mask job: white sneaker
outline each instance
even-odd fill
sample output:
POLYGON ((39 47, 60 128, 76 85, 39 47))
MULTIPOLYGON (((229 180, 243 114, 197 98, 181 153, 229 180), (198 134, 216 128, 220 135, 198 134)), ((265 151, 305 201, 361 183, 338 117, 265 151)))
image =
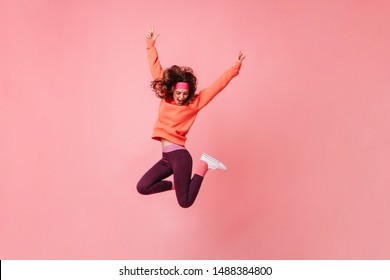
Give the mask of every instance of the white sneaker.
POLYGON ((212 170, 217 170, 217 169, 225 171, 227 171, 227 167, 222 163, 216 159, 210 156, 205 153, 203 153, 201 157, 201 160, 206 162, 208 164, 208 168, 212 170))

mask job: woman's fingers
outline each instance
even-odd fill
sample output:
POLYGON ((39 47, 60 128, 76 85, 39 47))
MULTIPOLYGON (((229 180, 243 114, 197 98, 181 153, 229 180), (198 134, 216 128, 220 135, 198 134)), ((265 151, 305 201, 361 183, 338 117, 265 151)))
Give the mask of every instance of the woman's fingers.
POLYGON ((156 40, 159 35, 158 33, 156 36, 155 32, 155 28, 154 27, 150 30, 149 30, 146 36, 146 39, 149 39, 156 40))
POLYGON ((239 53, 237 59, 238 61, 242 62, 245 58, 244 53, 243 55, 242 51, 239 51, 239 53))

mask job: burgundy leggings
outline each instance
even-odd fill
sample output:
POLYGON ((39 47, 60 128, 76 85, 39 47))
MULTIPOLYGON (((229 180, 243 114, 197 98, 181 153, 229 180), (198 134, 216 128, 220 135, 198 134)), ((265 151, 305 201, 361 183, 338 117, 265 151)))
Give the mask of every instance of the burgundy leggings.
POLYGON ((147 195, 167 191, 172 189, 172 182, 164 179, 173 174, 173 182, 175 189, 177 200, 180 206, 184 208, 190 207, 194 202, 197 196, 203 180, 202 176, 195 173, 191 180, 192 168, 192 158, 189 152, 185 149, 181 149, 162 153, 162 159, 157 162, 151 169, 146 172, 137 184, 137 189, 140 194, 147 195))

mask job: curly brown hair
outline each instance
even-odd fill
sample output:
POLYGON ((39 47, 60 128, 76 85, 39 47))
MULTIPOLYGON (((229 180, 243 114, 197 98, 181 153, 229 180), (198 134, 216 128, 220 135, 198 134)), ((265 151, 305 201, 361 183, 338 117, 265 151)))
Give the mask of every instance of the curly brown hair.
POLYGON ((197 79, 193 71, 190 67, 174 65, 164 70, 162 79, 157 79, 152 81, 150 85, 152 89, 155 93, 157 97, 165 99, 170 103, 173 99, 173 89, 177 82, 184 82, 188 83, 189 87, 189 93, 187 98, 183 104, 188 105, 194 99, 197 86, 197 79))

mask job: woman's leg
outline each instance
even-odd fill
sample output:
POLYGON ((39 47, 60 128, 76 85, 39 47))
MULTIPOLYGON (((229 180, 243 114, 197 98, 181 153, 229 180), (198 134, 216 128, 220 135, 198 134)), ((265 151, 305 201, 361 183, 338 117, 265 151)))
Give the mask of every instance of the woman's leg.
POLYGON ((186 208, 190 207, 194 202, 197 196, 201 186, 203 180, 203 176, 196 174, 191 179, 192 171, 192 166, 193 162, 190 153, 185 149, 181 149, 183 150, 179 150, 164 154, 168 161, 173 171, 174 177, 174 184, 176 195, 178 202, 181 207, 186 208))
POLYGON ((157 193, 170 190, 172 189, 172 182, 162 180, 173 174, 173 171, 166 160, 163 158, 154 165, 154 166, 147 171, 140 180, 137 185, 137 189, 139 193, 145 195, 157 193))

